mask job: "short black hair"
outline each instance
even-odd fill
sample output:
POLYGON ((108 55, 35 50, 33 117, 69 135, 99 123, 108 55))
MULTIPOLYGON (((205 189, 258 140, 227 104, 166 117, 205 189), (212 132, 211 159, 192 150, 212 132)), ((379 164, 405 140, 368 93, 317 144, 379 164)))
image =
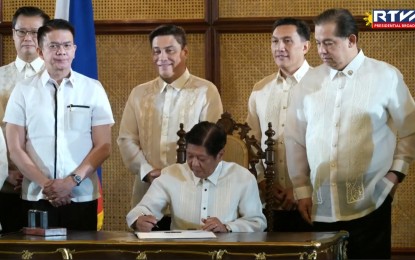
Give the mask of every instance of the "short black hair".
POLYGON ((203 121, 193 126, 193 128, 188 132, 187 132, 185 137, 186 141, 186 145, 191 144, 205 147, 208 154, 216 158, 219 152, 225 147, 226 141, 227 136, 225 131, 221 128, 215 124, 207 121, 203 121))
POLYGON ((43 20, 43 24, 44 24, 51 19, 50 18, 44 11, 37 7, 29 6, 24 6, 17 9, 12 18, 12 27, 14 30, 17 22, 17 20, 20 15, 30 17, 40 16, 43 20))
POLYGON ((74 39, 75 35, 75 31, 73 26, 67 21, 63 19, 52 19, 47 22, 41 27, 39 29, 37 35, 38 43, 41 48, 43 45, 43 40, 46 34, 54 30, 67 30, 71 32, 73 36, 74 39))
POLYGON ((336 8, 338 9, 329 9, 325 11, 319 15, 314 19, 315 26, 327 23, 335 23, 336 27, 335 36, 339 37, 346 38, 353 34, 356 35, 356 41, 358 38, 358 26, 356 21, 350 11, 346 9, 336 8))
POLYGON ((181 45, 182 49, 187 45, 187 42, 185 30, 182 27, 171 24, 164 24, 166 25, 161 25, 154 29, 149 35, 150 46, 152 46, 153 40, 155 37, 160 36, 173 35, 178 43, 181 45))
POLYGON ((273 31, 278 27, 284 25, 292 25, 296 26, 298 35, 304 40, 309 41, 310 41, 310 30, 311 32, 309 25, 304 21, 299 19, 288 17, 286 18, 280 19, 274 22, 273 27, 273 31))

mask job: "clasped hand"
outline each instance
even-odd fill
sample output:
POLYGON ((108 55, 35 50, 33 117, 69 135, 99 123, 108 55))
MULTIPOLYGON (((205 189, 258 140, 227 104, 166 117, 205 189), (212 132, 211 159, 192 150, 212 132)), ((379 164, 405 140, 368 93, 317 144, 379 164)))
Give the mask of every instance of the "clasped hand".
POLYGON ((293 188, 284 188, 277 184, 275 184, 273 189, 273 193, 275 201, 276 201, 277 205, 281 206, 284 210, 296 210, 297 208, 297 202, 294 197, 293 190, 293 188))
POLYGON ((71 202, 72 195, 71 194, 73 186, 73 181, 68 178, 64 178, 66 179, 58 179, 50 180, 44 185, 43 192, 43 193, 48 201, 55 207, 57 207, 65 205, 72 203, 71 202))
POLYGON ((10 184, 14 186, 14 190, 16 191, 20 191, 23 179, 23 175, 17 170, 9 170, 7 180, 10 184))

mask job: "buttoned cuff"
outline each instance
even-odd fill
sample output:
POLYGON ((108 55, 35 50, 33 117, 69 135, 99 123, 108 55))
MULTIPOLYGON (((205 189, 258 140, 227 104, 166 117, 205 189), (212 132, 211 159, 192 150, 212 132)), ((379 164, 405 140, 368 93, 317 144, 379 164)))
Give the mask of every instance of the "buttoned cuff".
POLYGON ((228 223, 224 225, 227 227, 228 232, 238 232, 238 230, 236 226, 237 225, 233 225, 228 223))
POLYGON ((408 171, 409 168, 409 164, 403 160, 397 159, 396 158, 393 162, 392 166, 391 166, 390 170, 395 171, 401 172, 402 173, 406 175, 408 171))
POLYGON ((140 170, 139 174, 140 172, 140 178, 142 182, 143 181, 147 174, 153 170, 155 169, 149 164, 141 164, 140 170))
POLYGON ((138 216, 131 216, 127 215, 126 219, 128 227, 134 229, 136 229, 132 226, 135 222, 136 220, 137 222, 138 216))
POLYGON ((294 191, 296 195, 298 200, 306 198, 311 198, 312 196, 312 187, 310 186, 302 186, 304 187, 295 188, 294 191))

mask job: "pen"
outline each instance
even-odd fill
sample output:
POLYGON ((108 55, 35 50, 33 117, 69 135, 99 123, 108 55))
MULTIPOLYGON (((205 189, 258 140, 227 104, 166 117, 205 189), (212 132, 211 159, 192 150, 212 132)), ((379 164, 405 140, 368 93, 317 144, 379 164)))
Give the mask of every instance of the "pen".
MULTIPOLYGON (((160 229, 160 227, 156 224, 154 224, 154 226, 155 228, 160 229)), ((142 211, 141 214, 142 216, 146 216, 146 213, 145 215, 142 211)))

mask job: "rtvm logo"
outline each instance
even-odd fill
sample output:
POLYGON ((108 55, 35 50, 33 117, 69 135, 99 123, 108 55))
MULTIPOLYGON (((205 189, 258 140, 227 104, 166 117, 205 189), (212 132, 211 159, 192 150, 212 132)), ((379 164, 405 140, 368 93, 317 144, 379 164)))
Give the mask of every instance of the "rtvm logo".
POLYGON ((372 17, 372 28, 386 28, 395 29, 393 28, 400 29, 415 29, 415 10, 384 10, 379 9, 373 10, 372 17))

